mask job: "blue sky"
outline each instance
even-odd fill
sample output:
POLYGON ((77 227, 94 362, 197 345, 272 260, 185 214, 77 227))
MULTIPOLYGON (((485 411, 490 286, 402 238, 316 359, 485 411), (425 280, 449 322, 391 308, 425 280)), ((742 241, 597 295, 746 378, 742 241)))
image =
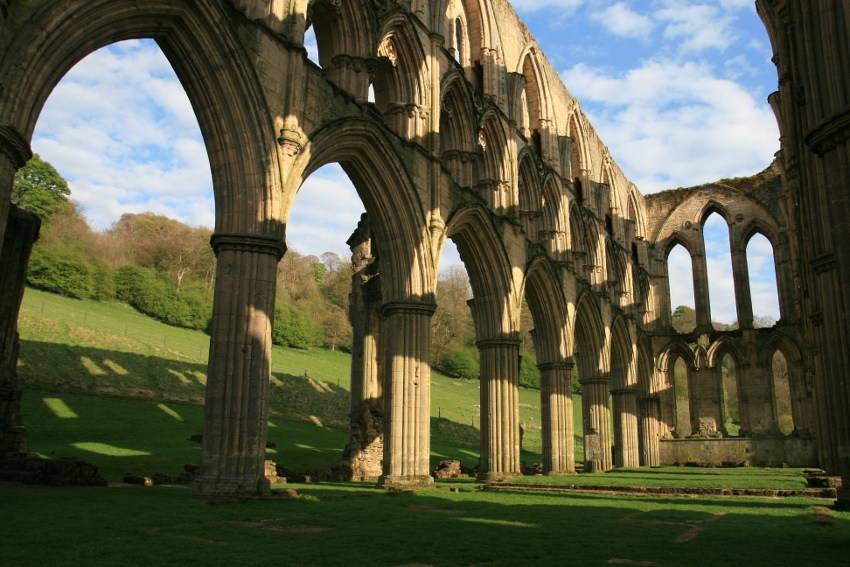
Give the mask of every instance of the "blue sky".
MULTIPOLYGON (((516 0, 512 2, 549 59, 581 106, 627 176, 645 193, 756 173, 768 166, 779 147, 777 125, 765 97, 777 87, 768 39, 751 0, 651 0, 628 3, 608 0, 516 0)), ((60 83, 43 109, 33 140, 33 149, 54 165, 69 181, 74 199, 81 203, 93 227, 104 229, 126 212, 154 211, 194 225, 214 225, 213 202, 208 160, 191 106, 164 56, 152 41, 131 41, 107 47, 82 60, 60 83)), ((301 253, 318 255, 328 250, 346 253, 345 243, 364 208, 339 167, 327 167, 312 176, 297 197, 286 240, 301 253)), ((722 269, 711 266, 729 261, 720 255, 708 259, 713 288, 712 309, 715 319, 730 323, 735 317, 730 284, 722 269)), ((763 256, 751 259, 756 314, 779 315, 760 299, 775 277, 763 256)), ((685 285, 676 287, 672 305, 692 304, 685 285)), ((683 273, 670 266, 674 281, 687 281, 683 273)), ((441 266, 459 262, 453 250, 441 266)))

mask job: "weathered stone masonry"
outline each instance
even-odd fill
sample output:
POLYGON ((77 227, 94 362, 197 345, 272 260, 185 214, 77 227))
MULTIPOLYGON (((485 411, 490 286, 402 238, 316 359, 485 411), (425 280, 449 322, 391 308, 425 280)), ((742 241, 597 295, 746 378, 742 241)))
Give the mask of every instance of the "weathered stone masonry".
POLYGON ((645 197, 626 178, 506 0, 43 0, 0 3, 0 235, 5 235, 14 174, 30 154, 29 141, 45 100, 61 77, 81 58, 111 42, 140 37, 155 38, 175 69, 195 109, 211 162, 216 208, 214 247, 219 259, 207 393, 202 467, 193 491, 200 496, 248 496, 268 493, 263 467, 268 397, 270 315, 274 307, 274 277, 293 200, 304 179, 324 164, 338 161, 352 180, 368 212, 370 246, 380 250, 380 281, 362 280, 359 310, 351 314, 356 336, 352 376, 352 438, 344 458, 354 478, 375 478, 384 486, 408 488, 429 484, 430 322, 434 307, 438 260, 446 237, 456 242, 470 275, 474 297, 471 304, 482 361, 482 481, 508 478, 520 473, 517 384, 521 305, 525 296, 533 315, 535 345, 541 366, 545 472, 574 473, 570 368, 576 364, 584 390, 585 470, 660 465, 670 431, 694 431, 718 418, 719 361, 728 353, 741 371, 742 419, 750 433, 768 434, 776 417, 766 367, 778 348, 793 367, 794 420, 800 435, 815 435, 819 463, 850 480, 846 336, 850 259, 844 252, 847 219, 845 129, 847 69, 839 55, 848 45, 843 4, 830 0, 808 1, 758 0, 778 58, 780 91, 771 98, 783 131, 779 181, 745 189, 715 185, 645 197), (723 333, 712 330, 701 228, 708 212, 719 211, 729 224, 740 331, 723 333), (744 249, 754 230, 765 235, 774 247, 782 317, 774 329, 753 329, 744 249), (697 294, 697 330, 683 337, 672 331, 666 257, 677 242, 692 253, 697 294), (675 424, 671 372, 678 359, 686 361, 694 390, 690 424, 675 424), (383 420, 381 474, 363 456, 375 447, 378 415, 383 420), (303 46, 306 27, 316 30, 320 66, 308 61, 303 46), (812 73, 809 61, 823 61, 823 69, 812 73), (371 84, 376 102, 367 102, 371 84))

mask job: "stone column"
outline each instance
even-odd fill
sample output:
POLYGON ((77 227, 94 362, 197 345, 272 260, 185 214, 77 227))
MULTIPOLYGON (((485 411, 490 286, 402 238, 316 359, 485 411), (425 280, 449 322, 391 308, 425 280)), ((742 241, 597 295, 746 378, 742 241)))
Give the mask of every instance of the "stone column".
POLYGON ((753 326, 753 313, 746 249, 732 249, 731 256, 735 294, 739 328, 744 329, 751 329, 753 326))
POLYGON ((478 341, 481 363, 481 447, 478 480, 484 482, 498 481, 521 476, 519 420, 519 397, 518 388, 520 359, 518 339, 499 338, 478 341))
POLYGON ((378 260, 368 215, 364 212, 356 229, 347 242, 352 252, 352 281, 349 308, 349 317, 353 333, 352 344, 349 439, 339 464, 345 479, 359 481, 376 481, 382 473, 383 451, 383 386, 380 369, 381 361, 379 353, 381 321, 380 311, 381 301, 381 290, 378 260))
POLYGON ((0 273, 0 459, 7 453, 28 451, 27 437, 21 414, 21 392, 18 388, 17 375, 16 371, 20 344, 17 329, 18 316, 25 287, 28 261, 33 244, 37 240, 40 227, 40 220, 36 215, 22 210, 14 205, 10 205, 5 239, 0 250, 2 261, 0 273))
POLYGON ((271 325, 274 307, 277 264, 286 248, 281 238, 255 235, 215 234, 210 241, 218 259, 204 415, 204 428, 200 475, 193 484, 193 494, 202 497, 256 497, 270 494, 270 487, 264 473, 271 364, 271 325))
POLYGON ((608 399, 610 377, 598 375, 579 380, 582 386, 583 422, 584 430, 585 472, 604 472, 613 468, 611 447, 610 414, 608 399))
POLYGON ((430 456, 430 320, 436 308, 434 304, 414 302, 391 302, 383 305, 385 347, 384 440, 383 473, 378 482, 379 486, 396 489, 414 489, 434 485, 429 472, 430 456))
POLYGON ((637 397, 637 402, 639 414, 639 440, 640 466, 651 467, 660 466, 660 450, 659 441, 661 433, 660 410, 660 399, 656 396, 637 397))
POLYGON ((10 207, 11 194, 14 184, 15 174, 33 155, 28 142, 14 127, 6 125, 0 125, 0 251, 2 249, 10 207))
POLYGON ((538 365, 541 378, 541 404, 543 459, 544 474, 549 475, 575 474, 573 410, 571 375, 573 363, 568 361, 563 362, 543 363, 538 365))
POLYGON ((637 391, 632 388, 611 390, 613 400, 614 422, 614 466, 634 468, 640 467, 639 448, 637 400, 637 391))

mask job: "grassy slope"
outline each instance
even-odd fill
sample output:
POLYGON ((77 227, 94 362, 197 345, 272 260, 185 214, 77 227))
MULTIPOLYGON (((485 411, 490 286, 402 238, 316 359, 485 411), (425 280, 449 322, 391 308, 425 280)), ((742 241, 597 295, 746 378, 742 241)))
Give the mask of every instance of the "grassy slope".
MULTIPOLYGON (((22 385, 29 391, 24 417, 29 425, 34 450, 49 453, 58 451, 56 444, 45 444, 55 427, 64 427, 72 421, 52 419, 41 398, 57 397, 49 392, 147 400, 187 406, 178 412, 185 421, 172 424, 180 430, 173 442, 201 432, 201 408, 205 382, 208 337, 202 333, 169 327, 135 312, 124 304, 77 301, 27 289, 19 321, 22 344, 19 372, 22 385)), ((292 468, 318 468, 332 465, 346 442, 350 355, 317 349, 307 352, 275 347, 272 356, 271 416, 280 431, 270 428, 270 439, 288 451, 275 459, 292 468), (331 448, 329 456, 300 446, 331 448)), ((456 458, 473 467, 478 458, 480 414, 478 382, 454 379, 434 371, 432 378, 432 459, 456 458)), ((539 391, 520 389, 521 420, 524 431, 522 459, 530 464, 541 460, 540 406, 539 391)), ((579 459, 582 451, 580 397, 575 397, 576 453, 579 459)), ((155 408, 147 412, 161 420, 165 413, 155 408)), ((85 450, 73 449, 62 454, 86 455, 85 450)), ((75 433, 63 442, 67 446, 78 441, 75 433)), ((74 405, 88 404, 83 398, 74 398, 74 405)), ((97 422, 111 419, 109 410, 97 422)), ((116 435, 117 439, 130 440, 134 438, 116 435)), ((157 408, 154 404, 133 407, 157 408)), ((135 412, 116 410, 118 415, 135 412)), ((157 427, 149 423, 140 429, 157 427)), ((84 413, 98 413, 91 408, 84 413)))

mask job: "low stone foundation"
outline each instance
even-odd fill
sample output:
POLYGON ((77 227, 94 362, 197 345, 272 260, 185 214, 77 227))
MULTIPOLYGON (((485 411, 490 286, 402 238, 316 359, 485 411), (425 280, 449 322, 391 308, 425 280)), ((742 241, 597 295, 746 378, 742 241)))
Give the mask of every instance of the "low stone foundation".
POLYGON ((712 438, 666 439, 660 441, 660 464, 666 466, 688 463, 697 463, 707 466, 749 465, 767 467, 809 467, 817 465, 817 459, 814 440, 809 437, 780 437, 776 438, 712 438))
POLYGON ((18 452, 20 453, 8 453, 0 457, 0 480, 35 485, 64 486, 106 486, 107 482, 100 474, 97 466, 77 458, 45 459, 34 453, 18 452))

